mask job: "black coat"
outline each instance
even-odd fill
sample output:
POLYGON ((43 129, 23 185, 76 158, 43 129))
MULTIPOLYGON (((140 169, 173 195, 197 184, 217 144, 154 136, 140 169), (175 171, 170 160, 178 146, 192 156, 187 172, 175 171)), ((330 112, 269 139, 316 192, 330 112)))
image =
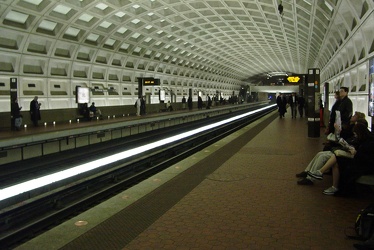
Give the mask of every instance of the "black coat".
POLYGON ((339 109, 341 116, 342 127, 347 126, 349 125, 351 116, 352 116, 353 110, 353 106, 352 101, 347 97, 345 97, 341 100, 338 111, 339 109))
POLYGON ((11 105, 11 115, 13 118, 17 118, 21 117, 21 113, 20 112, 21 108, 20 108, 18 103, 17 102, 13 102, 11 105))
POLYGON ((35 100, 32 100, 30 103, 30 110, 31 120, 41 120, 40 107, 39 103, 35 100))

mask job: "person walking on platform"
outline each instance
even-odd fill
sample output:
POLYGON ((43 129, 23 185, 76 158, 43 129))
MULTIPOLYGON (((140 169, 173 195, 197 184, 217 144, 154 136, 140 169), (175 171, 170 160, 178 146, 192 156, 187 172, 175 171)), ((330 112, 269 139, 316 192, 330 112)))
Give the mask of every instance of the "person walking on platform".
POLYGON ((20 112, 20 111, 22 108, 23 107, 19 107, 18 100, 17 98, 14 98, 11 104, 11 117, 12 122, 11 126, 12 130, 16 129, 18 132, 20 129, 20 127, 22 123, 22 116, 20 112))
POLYGON ((305 100, 303 96, 299 96, 298 99, 298 109, 300 117, 302 118, 304 113, 305 100))
POLYGON ((279 115, 280 118, 284 117, 286 110, 286 103, 287 103, 285 98, 284 98, 282 93, 279 93, 279 94, 276 101, 277 103, 279 115))
POLYGON ((296 118, 297 114, 297 109, 298 101, 297 97, 295 93, 292 93, 291 97, 289 98, 289 102, 291 109, 291 113, 292 119, 295 118, 296 118))
POLYGON ((41 104, 39 103, 38 102, 38 96, 35 96, 33 100, 30 103, 30 113, 31 119, 34 125, 34 126, 38 126, 38 121, 41 120, 41 116, 40 109, 41 104))

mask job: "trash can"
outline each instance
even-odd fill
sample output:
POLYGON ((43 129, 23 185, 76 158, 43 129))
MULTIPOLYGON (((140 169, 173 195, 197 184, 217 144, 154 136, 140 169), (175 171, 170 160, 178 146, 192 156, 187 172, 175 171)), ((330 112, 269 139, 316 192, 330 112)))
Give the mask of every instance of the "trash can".
POLYGON ((308 118, 308 137, 312 137, 317 138, 315 137, 320 137, 320 118, 308 118))

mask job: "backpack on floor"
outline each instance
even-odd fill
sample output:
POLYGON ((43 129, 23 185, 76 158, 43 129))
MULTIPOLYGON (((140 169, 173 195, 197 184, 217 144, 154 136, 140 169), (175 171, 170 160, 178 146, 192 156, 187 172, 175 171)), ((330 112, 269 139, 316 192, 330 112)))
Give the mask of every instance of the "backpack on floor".
POLYGON ((357 216, 356 221, 354 227, 356 234, 356 236, 347 236, 350 238, 361 240, 367 240, 371 238, 373 236, 374 232, 374 204, 372 204, 361 210, 357 216))

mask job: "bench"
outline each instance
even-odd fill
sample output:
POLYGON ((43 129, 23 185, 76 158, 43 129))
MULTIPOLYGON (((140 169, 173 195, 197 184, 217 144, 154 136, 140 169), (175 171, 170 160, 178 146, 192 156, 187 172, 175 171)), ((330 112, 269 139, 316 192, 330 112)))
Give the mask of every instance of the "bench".
POLYGON ((365 185, 374 186, 374 175, 364 175, 360 177, 356 180, 356 184, 357 183, 365 185))
POLYGON ((159 112, 168 112, 170 110, 167 108, 161 108, 159 112))

